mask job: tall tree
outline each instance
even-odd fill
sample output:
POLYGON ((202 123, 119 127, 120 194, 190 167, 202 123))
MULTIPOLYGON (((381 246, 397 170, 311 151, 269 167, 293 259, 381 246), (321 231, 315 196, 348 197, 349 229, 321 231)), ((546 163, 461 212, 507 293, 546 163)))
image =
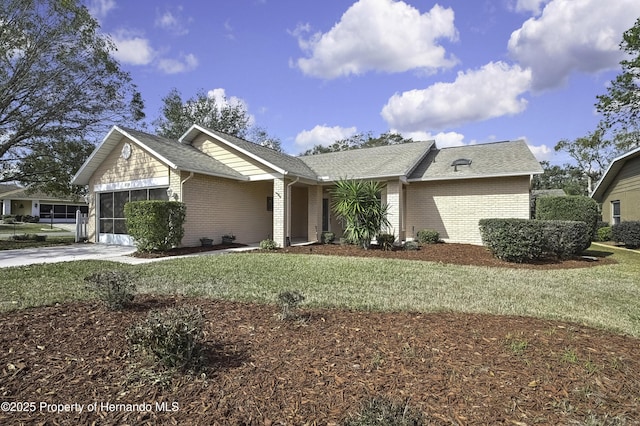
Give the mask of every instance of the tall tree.
POLYGON ((184 101, 179 91, 174 88, 162 99, 163 104, 160 117, 155 121, 156 131, 159 135, 172 139, 178 139, 194 124, 196 124, 222 132, 239 137, 245 137, 250 129, 250 117, 244 104, 240 102, 229 102, 226 98, 216 101, 216 97, 201 90, 193 97, 184 101))
MULTIPOLYGON (((590 180, 591 184, 595 183, 601 176, 605 169, 617 153, 617 148, 611 140, 605 138, 605 129, 599 128, 595 131, 590 133, 585 137, 578 138, 572 141, 564 139, 558 142, 554 147, 555 151, 566 151, 576 162, 577 166, 590 180)), ((589 185, 589 190, 591 189, 591 185, 589 185)))
POLYGON ((552 165, 547 161, 542 161, 541 164, 544 170, 544 174, 534 175, 532 183, 532 189, 540 190, 543 189, 563 189, 567 195, 588 195, 588 181, 587 177, 582 170, 574 165, 566 164, 564 166, 552 165))
POLYGON ((69 181, 73 173, 69 170, 68 163, 77 161, 76 154, 86 155, 85 143, 102 135, 113 122, 128 123, 144 117, 142 100, 129 76, 111 56, 114 46, 109 39, 98 32, 99 26, 79 0, 5 0, 0 3, 0 182, 19 181, 36 189, 50 178, 59 180, 60 188, 70 188, 69 181), (39 167, 54 153, 58 158, 47 167, 39 167))
POLYGON ((401 135, 397 133, 385 132, 374 138, 372 132, 359 133, 348 138, 339 140, 328 146, 321 145, 317 145, 300 155, 312 155, 356 149, 397 144, 412 142, 414 141, 410 138, 405 138, 401 135))
POLYGON ((614 132, 614 141, 618 151, 626 151, 639 144, 640 128, 640 18, 638 18, 633 26, 623 34, 623 39, 620 45, 621 50, 627 54, 626 58, 620 62, 623 71, 608 85, 607 94, 598 96, 596 107, 599 112, 603 114, 603 127, 614 132))

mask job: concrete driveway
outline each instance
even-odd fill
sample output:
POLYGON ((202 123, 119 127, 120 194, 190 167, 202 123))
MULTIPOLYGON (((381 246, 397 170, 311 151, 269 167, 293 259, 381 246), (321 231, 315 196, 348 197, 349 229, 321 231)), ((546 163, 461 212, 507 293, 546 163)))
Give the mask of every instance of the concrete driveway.
POLYGON ((135 247, 131 247, 97 244, 88 244, 80 243, 71 245, 11 250, 0 250, 0 267, 22 266, 26 265, 44 263, 52 263, 81 260, 88 260, 93 259, 114 261, 126 263, 143 263, 148 259, 140 259, 128 256, 135 251, 135 247))

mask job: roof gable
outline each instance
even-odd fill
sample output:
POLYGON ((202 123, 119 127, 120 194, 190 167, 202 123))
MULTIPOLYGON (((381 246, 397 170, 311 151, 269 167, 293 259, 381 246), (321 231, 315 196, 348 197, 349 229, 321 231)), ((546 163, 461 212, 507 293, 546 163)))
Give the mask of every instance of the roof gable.
POLYGON ((605 194, 609 187, 615 180, 616 177, 627 161, 640 157, 640 146, 630 151, 615 158, 610 164, 604 173, 602 177, 593 190, 591 196, 593 198, 598 202, 602 202, 605 194))

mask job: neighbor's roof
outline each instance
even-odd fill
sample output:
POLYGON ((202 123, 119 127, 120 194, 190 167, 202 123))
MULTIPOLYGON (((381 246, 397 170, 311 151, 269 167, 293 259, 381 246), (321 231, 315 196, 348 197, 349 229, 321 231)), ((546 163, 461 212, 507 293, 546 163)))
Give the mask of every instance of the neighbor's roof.
POLYGON ((217 140, 262 164, 284 175, 291 175, 309 179, 316 180, 317 176, 305 163, 298 158, 245 140, 228 134, 197 125, 193 125, 179 140, 186 144, 190 144, 199 134, 205 133, 213 137, 217 140))
POLYGON ((367 179, 387 177, 407 177, 424 158, 434 145, 434 141, 422 141, 420 142, 411 142, 400 144, 312 155, 299 157, 303 162, 313 170, 321 181, 335 181, 341 179, 367 179))
POLYGON ((619 172, 625 164, 628 161, 635 158, 640 157, 640 147, 638 147, 614 159, 608 167, 600 180, 592 192, 591 197, 600 203, 603 199, 605 193, 619 172))
POLYGON ((518 140, 446 148, 433 150, 409 177, 408 181, 423 181, 479 178, 513 176, 519 176, 544 173, 540 164, 524 141, 518 140), (451 164, 457 160, 471 160, 470 165, 459 165, 455 167, 451 164))
POLYGON ((102 142, 86 161, 74 177, 72 183, 82 185, 88 184, 90 177, 122 139, 126 137, 172 168, 184 171, 242 180, 247 180, 240 173, 187 144, 182 144, 177 141, 122 127, 114 126, 102 142))
POLYGON ((9 184, 0 184, 0 198, 8 199, 33 200, 54 201, 76 203, 82 203, 82 200, 74 199, 69 197, 67 198, 55 197, 40 191, 28 191, 28 189, 17 185, 9 184))

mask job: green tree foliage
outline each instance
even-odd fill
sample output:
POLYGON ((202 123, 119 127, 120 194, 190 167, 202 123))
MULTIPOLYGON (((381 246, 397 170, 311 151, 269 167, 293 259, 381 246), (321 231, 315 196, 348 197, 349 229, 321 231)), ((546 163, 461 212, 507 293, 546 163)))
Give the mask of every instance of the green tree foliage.
POLYGON ((597 225, 599 217, 599 211, 597 202, 591 198, 586 196, 545 196, 537 199, 535 217, 540 220, 580 221, 587 223, 590 240, 595 240, 597 231, 597 225))
POLYGON ((388 132, 384 133, 377 137, 373 137, 372 132, 365 133, 360 133, 346 139, 339 140, 328 146, 317 145, 300 155, 311 155, 342 151, 364 148, 391 145, 412 142, 414 141, 411 139, 403 138, 400 134, 388 132))
POLYGON ((47 180, 54 180, 55 192, 63 192, 72 176, 71 169, 79 163, 79 157, 87 155, 86 142, 102 135, 113 122, 128 123, 144 117, 142 100, 129 76, 111 56, 115 46, 99 30, 99 26, 79 0, 6 0, 0 3, 0 181, 19 181, 36 189, 49 189, 46 185, 47 180), (45 167, 40 167, 50 158, 53 163, 45 167))
POLYGON ((184 203, 173 201, 150 200, 148 201, 141 201, 129 202, 125 204, 125 215, 128 234, 134 238, 137 249, 141 252, 166 251, 181 244, 184 233, 184 223, 186 216, 186 207, 184 203))
POLYGON ((601 127, 594 132, 590 132, 587 136, 578 138, 572 141, 568 140, 561 140, 554 147, 555 151, 565 151, 575 160, 578 168, 583 171, 592 183, 597 182, 608 165, 618 152, 618 149, 612 140, 605 139, 605 130, 601 127))
POLYGON ((545 173, 533 176, 532 189, 536 190, 553 189, 563 189, 567 195, 588 195, 588 179, 582 170, 574 165, 566 164, 564 166, 552 165, 547 161, 542 161, 541 164, 545 173))
POLYGON ((225 97, 221 99, 211 94, 200 90, 194 97, 184 100, 178 90, 174 88, 162 99, 163 103, 161 115, 154 123, 158 134, 170 139, 179 139, 191 126, 195 124, 241 138, 249 138, 258 144, 281 152, 281 143, 279 139, 269 135, 264 128, 251 125, 251 117, 243 103, 239 101, 229 100, 225 97))
POLYGON ((615 143, 618 151, 628 151, 639 144, 640 128, 640 17, 632 27, 623 34, 623 39, 620 45, 621 50, 627 54, 625 59, 621 61, 622 73, 615 78, 608 87, 607 94, 598 96, 597 109, 604 117, 603 124, 606 129, 613 129, 615 136, 615 143))
POLYGON ((383 227, 391 225, 387 219, 388 205, 382 204, 380 198, 383 187, 380 183, 373 181, 349 180, 339 180, 332 191, 332 209, 344 225, 344 236, 348 241, 362 246, 367 250, 370 246, 371 240, 379 233, 383 227))

